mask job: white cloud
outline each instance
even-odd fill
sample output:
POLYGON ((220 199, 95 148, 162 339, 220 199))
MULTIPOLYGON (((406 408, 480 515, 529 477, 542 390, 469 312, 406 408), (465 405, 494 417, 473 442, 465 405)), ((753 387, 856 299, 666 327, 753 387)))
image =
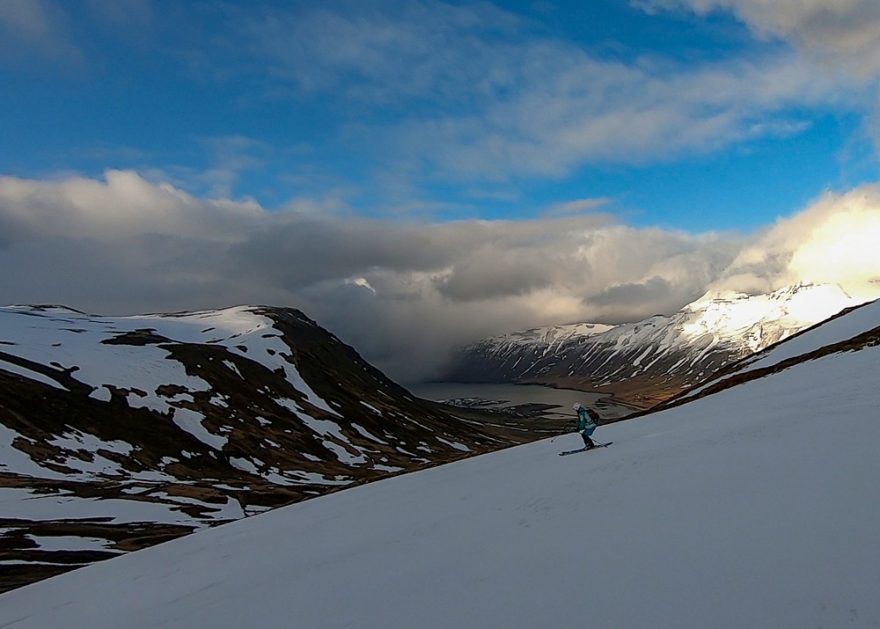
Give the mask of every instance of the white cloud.
POLYGON ((6 238, 44 238, 51 237, 88 238, 102 241, 147 234, 208 239, 234 239, 247 222, 252 221, 264 212, 254 203, 198 199, 168 184, 152 184, 133 171, 108 170, 103 181, 80 177, 72 177, 50 182, 0 176, 0 216, 5 223, 6 238))
POLYGON ((402 99, 461 100, 493 92, 497 87, 511 84, 507 64, 498 65, 502 37, 515 31, 520 20, 512 14, 486 3, 455 5, 429 0, 404 0, 399 2, 375 2, 368 5, 356 2, 323 3, 296 10, 275 10, 263 13, 258 19, 247 13, 235 16, 235 30, 246 38, 248 50, 268 62, 273 75, 288 79, 305 92, 331 91, 358 100, 394 106, 402 99), (469 95, 462 91, 462 85, 469 85, 469 95))
POLYGON ((461 178, 505 179, 514 175, 562 177, 584 163, 641 163, 688 153, 712 151, 746 139, 801 129, 786 118, 788 107, 821 107, 833 92, 834 82, 816 75, 791 55, 757 61, 722 62, 695 67, 645 63, 633 66, 591 59, 578 50, 559 50, 551 66, 534 68, 534 72, 522 77, 522 88, 504 98, 486 103, 480 110, 460 116, 441 114, 434 117, 407 121, 387 131, 395 139, 394 152, 431 164, 441 172, 461 178))
POLYGON ((767 52, 711 62, 679 63, 660 58, 637 58, 624 61, 599 58, 573 42, 544 35, 521 17, 487 4, 452 5, 441 2, 413 1, 400 4, 348 5, 345 11, 319 7, 295 12, 274 11, 258 20, 245 20, 239 35, 245 38, 244 48, 268 64, 274 75, 294 85, 302 96, 319 93, 333 101, 342 100, 346 111, 356 111, 344 135, 369 148, 372 158, 385 153, 382 169, 454 179, 505 180, 518 176, 563 177, 584 164, 606 162, 630 164, 719 149, 755 137, 802 132, 803 109, 862 105, 864 96, 853 83, 829 74, 817 75, 814 67, 793 53, 767 52))
POLYGON ((766 38, 780 38, 788 41, 798 49, 816 61, 831 64, 836 69, 843 69, 860 78, 876 78, 880 72, 880 3, 873 0, 641 0, 641 6, 655 9, 685 7, 702 14, 717 10, 730 11, 757 35, 766 38))
POLYGON ((713 288, 740 290, 746 292, 764 292, 799 281, 812 281, 818 283, 837 282, 853 295, 865 299, 880 298, 880 216, 880 184, 862 186, 843 194, 828 193, 800 213, 780 220, 743 249, 713 288))
POLYGON ((880 2, 872 0, 631 0, 631 4, 652 12, 664 10, 686 10, 701 15, 720 11, 730 13, 747 26, 758 39, 785 42, 799 56, 799 61, 815 79, 820 92, 824 92, 827 103, 850 108, 864 115, 864 130, 873 137, 875 148, 880 148, 880 17, 880 2))
POLYGON ((31 61, 49 62, 56 69, 60 68, 80 70, 86 66, 87 57, 96 50, 93 39, 96 30, 129 46, 136 46, 145 50, 154 32, 154 13, 152 0, 82 0, 78 2, 66 2, 62 0, 1 0, 0 5, 0 63, 6 62, 28 70, 31 61))

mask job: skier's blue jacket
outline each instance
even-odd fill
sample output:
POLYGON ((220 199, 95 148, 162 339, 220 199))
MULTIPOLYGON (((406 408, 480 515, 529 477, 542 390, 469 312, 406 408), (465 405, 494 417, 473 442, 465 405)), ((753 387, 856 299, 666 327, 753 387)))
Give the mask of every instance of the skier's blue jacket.
POLYGON ((578 431, 584 433, 589 437, 596 430, 597 425, 588 413, 587 409, 582 406, 578 410, 578 431))

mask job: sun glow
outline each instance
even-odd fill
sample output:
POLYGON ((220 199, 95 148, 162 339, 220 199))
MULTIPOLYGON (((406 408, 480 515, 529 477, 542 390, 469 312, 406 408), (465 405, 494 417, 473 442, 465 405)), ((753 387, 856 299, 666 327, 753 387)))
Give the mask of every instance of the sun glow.
POLYGON ((789 268, 798 278, 819 283, 832 282, 838 283, 855 296, 870 298, 880 296, 880 286, 877 282, 880 277, 880 209, 854 208, 853 211, 845 211, 834 214, 825 222, 813 230, 808 240, 793 253, 789 268))

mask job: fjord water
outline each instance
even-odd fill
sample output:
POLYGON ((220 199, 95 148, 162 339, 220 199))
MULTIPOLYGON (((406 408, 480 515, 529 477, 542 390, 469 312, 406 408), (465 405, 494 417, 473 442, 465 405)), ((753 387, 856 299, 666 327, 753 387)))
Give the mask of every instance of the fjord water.
MULTIPOLYGON (((459 399, 468 399, 483 400, 487 402, 484 406, 495 408, 502 408, 528 404, 543 404, 556 406, 541 414, 547 417, 557 417, 561 415, 572 415, 572 405, 577 402, 591 405, 609 396, 598 392, 555 388, 539 385, 523 385, 503 383, 468 383, 440 382, 409 385, 408 389, 417 397, 440 402, 459 399)), ((611 404, 603 404, 600 412, 604 415, 618 417, 629 413, 633 410, 611 404)))

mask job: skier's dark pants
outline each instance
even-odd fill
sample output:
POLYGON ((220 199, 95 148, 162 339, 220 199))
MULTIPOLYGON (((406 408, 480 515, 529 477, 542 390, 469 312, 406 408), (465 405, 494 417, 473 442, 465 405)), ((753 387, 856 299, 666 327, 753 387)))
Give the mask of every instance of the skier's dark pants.
POLYGON ((581 435, 585 443, 585 447, 593 447, 596 445, 595 444, 587 433, 586 431, 585 431, 581 433, 581 435))

